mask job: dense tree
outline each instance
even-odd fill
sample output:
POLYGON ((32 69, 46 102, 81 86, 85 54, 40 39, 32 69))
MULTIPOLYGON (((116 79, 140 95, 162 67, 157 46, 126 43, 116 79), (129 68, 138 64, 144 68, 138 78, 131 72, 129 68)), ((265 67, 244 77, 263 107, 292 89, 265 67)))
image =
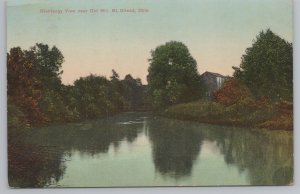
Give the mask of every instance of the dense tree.
MULTIPOLYGON (((36 76, 38 73, 38 69, 36 65, 36 56, 32 50, 28 51, 23 51, 20 47, 16 47, 11 49, 7 56, 7 90, 9 100, 8 101, 8 115, 19 115, 24 114, 24 122, 28 124, 39 124, 45 121, 46 119, 39 106, 39 102, 41 98, 42 94, 42 88, 40 80, 36 76)), ((13 123, 10 124, 14 125, 13 123)))
POLYGON ((8 83, 8 95, 9 115, 24 115, 18 119, 10 119, 10 126, 15 127, 19 122, 31 125, 41 124, 48 122, 70 120, 73 113, 69 109, 69 108, 64 102, 65 100, 63 96, 64 95, 63 86, 61 82, 60 76, 62 72, 61 70, 61 66, 63 62, 63 54, 54 46, 50 49, 48 45, 41 44, 37 44, 28 50, 22 50, 20 47, 12 48, 7 55, 8 83))
POLYGON ((71 92, 70 99, 74 97, 76 104, 72 105, 73 103, 69 101, 71 110, 74 110, 74 106, 79 113, 81 118, 85 119, 90 118, 96 118, 109 115, 116 112, 137 110, 141 106, 143 105, 143 93, 144 89, 140 79, 134 79, 130 74, 125 76, 124 80, 120 80, 118 75, 113 69, 112 73, 113 73, 109 80, 104 77, 100 76, 92 75, 86 77, 82 77, 74 82, 74 86, 71 92))
POLYGON ((117 109, 120 111, 127 110, 129 106, 129 102, 126 100, 125 95, 125 88, 121 80, 120 79, 119 75, 113 68, 112 72, 112 76, 110 78, 111 87, 109 88, 109 92, 113 102, 114 102, 115 106, 119 108, 117 109))
POLYGON ((42 96, 40 106, 43 112, 47 115, 48 121, 60 121, 65 120, 66 113, 69 111, 63 103, 62 89, 62 85, 60 76, 62 72, 61 68, 64 61, 64 58, 60 50, 54 46, 51 48, 47 45, 38 43, 33 47, 31 49, 34 53, 36 57, 36 62, 38 70, 38 75, 34 75, 40 80, 42 88, 42 96))
POLYGON ((30 49, 33 51, 36 56, 36 61, 39 72, 39 74, 37 75, 42 82, 44 89, 55 90, 60 90, 61 86, 61 82, 60 75, 63 73, 61 69, 64 58, 61 52, 58 48, 54 46, 50 49, 48 45, 38 43, 33 47, 30 49))
POLYGON ((26 117, 20 108, 14 104, 14 103, 10 98, 8 95, 7 108, 7 123, 8 127, 18 129, 26 126, 27 122, 28 121, 26 117))
POLYGON ((203 92, 203 85, 197 70, 197 64, 189 52, 188 48, 181 42, 172 41, 160 46, 159 46, 153 51, 151 51, 151 59, 149 59, 150 63, 148 70, 149 73, 147 77, 149 89, 150 98, 154 108, 159 108, 178 103, 199 99, 203 92))
POLYGON ((104 116, 108 114, 112 104, 110 102, 110 98, 108 94, 109 86, 109 81, 104 77, 92 75, 82 78, 79 79, 74 82, 75 89, 74 91, 74 95, 77 101, 78 107, 78 109, 81 115, 81 117, 85 119, 90 118, 96 118, 102 116, 104 116))
POLYGON ((142 106, 144 95, 143 97, 144 88, 140 79, 139 78, 135 79, 129 74, 125 76, 124 80, 122 80, 122 83, 124 88, 124 92, 123 94, 128 103, 128 109, 131 110, 136 110, 141 106, 142 106))
POLYGON ((61 52, 55 46, 51 47, 44 44, 37 44, 27 50, 23 50, 19 47, 13 48, 7 54, 8 84, 8 112, 9 118, 8 120, 9 128, 18 128, 50 122, 77 121, 83 119, 92 119, 110 115, 117 112, 126 111, 141 110, 140 107, 144 106, 143 99, 144 99, 145 87, 139 78, 134 78, 129 74, 125 76, 124 80, 120 80, 118 73, 112 69, 112 76, 108 79, 102 76, 91 75, 86 77, 82 77, 75 81, 73 85, 62 85, 61 78, 62 71, 61 69, 64 58, 61 52))
POLYGON ((286 41, 268 29, 268 30, 260 32, 256 39, 251 47, 246 49, 246 54, 242 56, 242 61, 239 67, 234 67, 235 71, 234 76, 237 78, 249 87, 251 91, 256 97, 260 97, 264 96, 270 99, 277 100, 283 99, 288 100, 292 100, 293 80, 293 48, 292 44, 286 41))
POLYGON ((78 108, 78 103, 76 98, 75 97, 75 87, 72 85, 62 85, 61 92, 62 98, 62 102, 64 105, 65 110, 65 114, 63 117, 65 122, 66 121, 75 121, 80 119, 80 116, 78 108))

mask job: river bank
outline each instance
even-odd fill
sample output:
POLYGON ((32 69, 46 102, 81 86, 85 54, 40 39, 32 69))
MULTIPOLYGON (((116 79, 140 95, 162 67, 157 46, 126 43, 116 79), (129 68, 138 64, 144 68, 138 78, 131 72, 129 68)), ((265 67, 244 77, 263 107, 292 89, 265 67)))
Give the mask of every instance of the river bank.
POLYGON ((246 102, 226 107, 216 102, 200 101, 195 102, 180 104, 169 107, 164 110, 159 112, 158 114, 164 117, 177 119, 182 120, 187 120, 205 123, 223 125, 240 127, 261 128, 272 130, 284 130, 289 131, 293 130, 293 105, 285 103, 277 104, 270 105, 266 107, 260 107, 260 108, 251 106, 246 102))

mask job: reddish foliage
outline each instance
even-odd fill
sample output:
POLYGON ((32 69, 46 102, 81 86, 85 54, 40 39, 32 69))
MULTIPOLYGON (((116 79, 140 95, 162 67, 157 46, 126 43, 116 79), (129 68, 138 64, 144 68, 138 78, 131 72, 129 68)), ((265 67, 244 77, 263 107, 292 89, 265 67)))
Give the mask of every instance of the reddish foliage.
POLYGON ((249 89, 245 86, 238 82, 235 78, 231 78, 231 79, 226 80, 222 88, 218 90, 214 93, 214 97, 217 102, 220 103, 225 106, 229 106, 234 104, 243 99, 251 96, 251 93, 249 89))
POLYGON ((265 97, 261 97, 255 101, 255 107, 258 109, 265 109, 270 105, 269 100, 265 97))
POLYGON ((33 58, 34 53, 20 50, 22 48, 13 48, 10 52, 7 57, 7 63, 8 85, 8 94, 11 99, 16 106, 20 107, 22 111, 26 116, 27 122, 30 124, 37 124, 42 123, 46 121, 46 117, 42 113, 38 105, 41 98, 41 86, 40 82, 36 78, 36 74, 38 74, 38 71, 34 57, 33 58))

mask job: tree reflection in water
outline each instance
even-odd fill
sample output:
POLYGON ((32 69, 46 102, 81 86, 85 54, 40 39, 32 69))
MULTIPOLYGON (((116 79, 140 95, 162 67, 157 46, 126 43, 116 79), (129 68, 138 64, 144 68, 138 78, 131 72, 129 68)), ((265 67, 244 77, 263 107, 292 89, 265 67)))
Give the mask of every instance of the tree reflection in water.
POLYGON ((64 173, 65 167, 62 159, 63 155, 63 152, 54 148, 37 146, 38 145, 19 143, 15 144, 11 143, 8 147, 8 175, 9 183, 11 187, 41 187, 48 186, 54 183, 59 181, 64 173))
POLYGON ((130 143, 131 143, 137 138, 139 133, 141 133, 143 124, 142 119, 134 114, 128 114, 130 115, 119 117, 112 117, 108 119, 90 121, 76 124, 67 124, 41 128, 36 129, 32 129, 30 133, 24 133, 20 142, 20 137, 16 139, 17 135, 11 134, 9 144, 9 182, 11 187, 43 187, 48 186, 60 180, 64 173, 64 160, 63 156, 71 157, 71 150, 78 150, 82 154, 87 154, 91 156, 100 153, 106 153, 112 144, 117 151, 120 141, 125 140, 130 143), (132 123, 127 123, 129 119, 132 123), (13 143, 15 142, 19 142, 18 144, 13 143))
POLYGON ((190 122, 180 121, 169 119, 158 118, 149 121, 149 134, 152 145, 153 160, 156 168, 162 175, 176 178, 190 175, 197 156, 200 154, 202 141, 207 140, 212 142, 216 142, 221 154, 222 154, 227 165, 236 166, 240 172, 246 172, 251 185, 285 185, 293 183, 293 137, 290 132, 282 131, 270 131, 259 129, 248 129, 208 125, 190 122))
MULTIPOLYGON (((289 132, 256 130, 217 126, 160 118, 148 118, 146 123, 142 113, 128 113, 106 119, 73 124, 59 125, 29 130, 22 138, 17 138, 10 134, 8 149, 8 168, 10 186, 17 187, 44 187, 53 184, 57 186, 58 182, 62 179, 65 172, 65 165, 64 160, 70 158, 74 150, 94 158, 96 154, 108 152, 111 146, 117 151, 122 142, 131 143, 141 136, 146 146, 141 148, 141 154, 151 146, 152 160, 146 161, 134 161, 140 163, 146 162, 145 167, 151 166, 153 161, 156 170, 164 177, 185 181, 187 177, 196 176, 201 176, 201 172, 195 172, 200 168, 194 168, 195 164, 201 164, 201 149, 208 149, 201 145, 205 141, 214 142, 217 146, 220 157, 228 165, 233 166, 246 174, 251 185, 285 185, 293 183, 293 134, 289 132)), ((214 171, 213 163, 206 170, 214 171)), ((133 176, 146 176, 143 174, 137 174, 133 176)), ((146 169, 150 173, 154 173, 150 170, 146 169)), ((218 186, 223 182, 217 182, 218 186)))
POLYGON ((170 176, 175 178, 179 178, 190 175, 192 171, 193 164, 199 153, 201 149, 201 144, 203 140, 201 133, 196 133, 193 131, 186 129, 190 126, 178 125, 178 121, 166 120, 155 120, 155 119, 148 122, 149 132, 149 137, 152 144, 152 152, 154 164, 156 169, 163 175, 170 176))
POLYGON ((125 140, 131 143, 137 138, 138 134, 142 132, 142 128, 143 124, 140 118, 134 114, 126 117, 112 117, 107 119, 88 121, 81 123, 60 125, 53 127, 48 127, 40 129, 36 129, 33 138, 32 136, 28 138, 28 141, 33 142, 37 144, 56 146, 63 150, 77 150, 85 154, 94 155, 100 153, 105 153, 109 150, 110 144, 117 148, 122 141, 125 140), (128 120, 133 120, 131 124, 128 120))
POLYGON ((240 171, 246 170, 248 173, 248 177, 250 181, 251 185, 284 185, 291 184, 293 180, 293 138, 291 132, 279 131, 271 131, 243 129, 228 129, 224 130, 220 129, 208 129, 210 130, 205 130, 207 137, 217 142, 227 164, 232 165, 236 165, 240 171))

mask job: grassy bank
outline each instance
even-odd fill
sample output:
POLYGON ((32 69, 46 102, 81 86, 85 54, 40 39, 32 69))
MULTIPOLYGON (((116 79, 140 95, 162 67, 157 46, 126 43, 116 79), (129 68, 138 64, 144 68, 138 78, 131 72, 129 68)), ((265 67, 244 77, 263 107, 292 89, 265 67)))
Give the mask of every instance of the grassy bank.
POLYGON ((235 126, 247 127, 264 128, 274 130, 293 130, 293 105, 290 103, 275 103, 271 105, 261 106, 257 105, 252 101, 246 99, 238 103, 227 107, 215 102, 201 101, 192 102, 188 103, 175 105, 168 108, 160 112, 161 115, 165 117, 174 118, 182 120, 190 120, 205 123, 226 125, 235 126))

